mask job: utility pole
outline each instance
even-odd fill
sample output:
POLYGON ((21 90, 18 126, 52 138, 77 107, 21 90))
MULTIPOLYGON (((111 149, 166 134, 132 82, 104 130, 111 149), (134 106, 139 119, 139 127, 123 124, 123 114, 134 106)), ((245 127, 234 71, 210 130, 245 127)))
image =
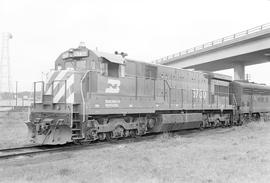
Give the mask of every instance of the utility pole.
POLYGON ((12 39, 12 34, 7 32, 6 32, 2 34, 2 46, 1 50, 0 69, 0 94, 6 92, 8 92, 9 103, 11 106, 11 100, 13 99, 12 88, 11 77, 10 68, 10 64, 9 45, 9 40, 12 39))
POLYGON ((18 81, 16 81, 16 107, 18 103, 18 81))

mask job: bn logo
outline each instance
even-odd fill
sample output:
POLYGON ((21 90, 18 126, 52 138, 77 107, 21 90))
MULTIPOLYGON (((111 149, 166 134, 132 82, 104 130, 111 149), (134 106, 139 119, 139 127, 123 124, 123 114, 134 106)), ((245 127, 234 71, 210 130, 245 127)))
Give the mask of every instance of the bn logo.
POLYGON ((119 93, 120 91, 120 80, 110 79, 108 79, 107 88, 105 89, 105 93, 119 93))

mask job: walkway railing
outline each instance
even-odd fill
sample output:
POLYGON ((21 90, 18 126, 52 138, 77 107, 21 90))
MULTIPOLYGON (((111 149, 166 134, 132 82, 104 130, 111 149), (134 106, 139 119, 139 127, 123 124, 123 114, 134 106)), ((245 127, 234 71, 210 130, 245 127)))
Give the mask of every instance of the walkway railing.
POLYGON ((270 23, 268 23, 243 31, 239 32, 235 34, 224 37, 210 42, 205 43, 201 45, 196 46, 192 48, 187 49, 171 55, 164 57, 160 59, 154 60, 153 63, 156 63, 161 64, 165 62, 170 59, 188 54, 197 51, 214 46, 223 44, 225 42, 229 41, 242 37, 258 32, 263 31, 261 30, 269 29, 270 27, 270 23))

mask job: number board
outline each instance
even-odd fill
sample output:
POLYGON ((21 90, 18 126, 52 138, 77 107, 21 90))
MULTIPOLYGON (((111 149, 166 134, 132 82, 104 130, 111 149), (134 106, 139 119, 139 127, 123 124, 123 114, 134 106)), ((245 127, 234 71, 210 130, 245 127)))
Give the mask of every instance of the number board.
POLYGON ((88 50, 75 50, 71 52, 69 51, 68 51, 62 54, 62 59, 72 58, 83 57, 87 57, 88 55, 88 50))

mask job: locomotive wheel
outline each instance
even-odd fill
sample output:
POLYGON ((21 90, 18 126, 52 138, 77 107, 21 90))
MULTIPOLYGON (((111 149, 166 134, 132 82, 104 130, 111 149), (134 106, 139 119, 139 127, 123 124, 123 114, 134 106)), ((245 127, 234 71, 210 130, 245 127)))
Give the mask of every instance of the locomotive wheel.
POLYGON ((106 139, 106 134, 104 133, 99 133, 98 135, 98 139, 102 141, 106 139))
POLYGON ((205 129, 204 128, 204 124, 205 123, 201 122, 199 128, 201 130, 205 129))
POLYGON ((220 120, 218 119, 216 119, 214 123, 214 128, 216 128, 220 126, 220 120))
POLYGON ((107 141, 111 141, 112 139, 112 132, 107 132, 106 135, 106 139, 107 141))
POLYGON ((225 119, 224 121, 220 121, 220 124, 222 128, 224 128, 228 126, 228 120, 225 119))
POLYGON ((112 135, 113 138, 119 138, 124 137, 125 133, 125 130, 122 126, 118 125, 119 126, 115 126, 117 127, 113 130, 112 135))
POLYGON ((211 128, 215 128, 215 122, 211 121, 210 123, 209 121, 210 127, 211 128))
POLYGON ((155 119, 152 118, 148 120, 147 127, 148 129, 152 129, 155 125, 156 122, 155 119))
POLYGON ((129 137, 130 135, 130 131, 129 130, 125 130, 125 137, 129 137))
POLYGON ((230 125, 230 120, 228 119, 226 119, 224 123, 225 123, 225 127, 229 127, 230 125))
POLYGON ((243 117, 242 119, 241 117, 238 122, 237 126, 239 126, 243 125, 244 121, 243 117))
POLYGON ((77 145, 82 145, 82 142, 79 140, 73 140, 73 143, 77 145))
POLYGON ((220 121, 220 126, 223 128, 227 127, 226 126, 225 121, 220 121))
POLYGON ((130 130, 129 133, 132 138, 136 137, 136 131, 134 130, 130 130))

